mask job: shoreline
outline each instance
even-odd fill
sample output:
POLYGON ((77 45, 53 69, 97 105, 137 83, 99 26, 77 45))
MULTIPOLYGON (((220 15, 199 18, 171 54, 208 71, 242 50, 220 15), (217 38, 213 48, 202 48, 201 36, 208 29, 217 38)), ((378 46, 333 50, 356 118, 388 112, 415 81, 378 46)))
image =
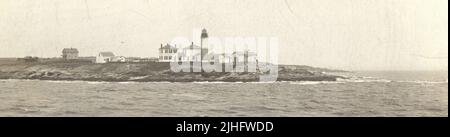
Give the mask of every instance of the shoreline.
POLYGON ((32 80, 43 81, 66 81, 70 82, 74 81, 93 82, 139 82, 137 83, 143 82, 141 83, 150 82, 173 83, 187 83, 204 82, 208 82, 212 83, 216 82, 227 83, 238 83, 236 82, 245 83, 266 83, 271 82, 269 83, 284 82, 336 82, 338 78, 341 78, 341 77, 336 76, 337 78, 331 77, 332 76, 320 80, 316 80, 312 79, 308 80, 304 79, 298 80, 290 80, 286 79, 273 81, 260 81, 255 79, 250 79, 226 80, 201 80, 197 79, 185 80, 130 80, 110 79, 101 79, 103 78, 95 79, 75 79, 71 78, 67 79, 57 78, 56 79, 50 78, 15 78, 7 77, 9 78, 0 77, 0 80, 27 80, 34 81, 32 80))
MULTIPOLYGON (((109 63, 103 64, 68 62, 59 62, 55 63, 26 63, 4 64, 0 64, 0 79, 13 79, 36 80, 67 81, 114 82, 265 82, 259 80, 262 74, 245 72, 222 72, 202 73, 180 72, 174 72, 170 71, 170 65, 167 63, 152 62, 154 63, 109 63)), ((345 77, 334 75, 325 74, 324 70, 329 70, 307 66, 279 65, 278 74, 276 82, 283 81, 336 81, 338 78, 345 79, 345 77)))
POLYGON ((0 77, 0 82, 13 81, 36 81, 51 82, 60 83, 58 82, 65 83, 80 83, 84 82, 89 83, 131 83, 187 83, 200 83, 198 84, 204 83, 208 84, 209 83, 213 84, 216 83, 253 83, 257 84, 264 83, 287 83, 291 82, 298 83, 317 82, 340 82, 338 81, 276 81, 272 82, 256 81, 245 82, 241 81, 230 82, 224 81, 200 81, 184 82, 180 82, 160 81, 146 81, 148 82, 140 81, 96 81, 76 80, 53 80, 33 79, 1 79, 0 77))

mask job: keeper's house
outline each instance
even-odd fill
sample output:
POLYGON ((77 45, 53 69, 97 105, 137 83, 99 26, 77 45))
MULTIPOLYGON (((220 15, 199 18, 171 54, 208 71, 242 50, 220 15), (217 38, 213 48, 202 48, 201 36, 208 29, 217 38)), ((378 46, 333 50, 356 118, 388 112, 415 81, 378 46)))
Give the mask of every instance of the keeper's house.
POLYGON ((161 47, 159 49, 159 62, 175 62, 177 57, 177 52, 178 48, 176 48, 176 47, 169 44, 166 44, 164 47, 163 44, 161 44, 161 47))
POLYGON ((71 60, 78 59, 78 57, 79 51, 75 48, 64 48, 62 52, 62 58, 66 60, 71 60))

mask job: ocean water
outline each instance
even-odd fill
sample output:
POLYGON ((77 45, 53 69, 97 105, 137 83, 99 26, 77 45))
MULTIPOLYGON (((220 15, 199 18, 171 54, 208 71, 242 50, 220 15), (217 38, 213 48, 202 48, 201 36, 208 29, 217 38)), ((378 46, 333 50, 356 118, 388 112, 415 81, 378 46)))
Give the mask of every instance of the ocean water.
POLYGON ((0 80, 0 116, 56 116, 60 117, 73 116, 104 116, 108 117, 121 116, 136 116, 140 117, 163 116, 175 117, 182 116, 249 116, 256 117, 260 116, 275 117, 285 116, 290 117, 317 116, 330 116, 334 117, 353 116, 414 116, 439 116, 448 117, 448 72, 356 72, 354 73, 340 74, 351 78, 334 82, 302 82, 250 83, 203 82, 183 83, 155 82, 101 82, 67 81, 12 80, 0 80))

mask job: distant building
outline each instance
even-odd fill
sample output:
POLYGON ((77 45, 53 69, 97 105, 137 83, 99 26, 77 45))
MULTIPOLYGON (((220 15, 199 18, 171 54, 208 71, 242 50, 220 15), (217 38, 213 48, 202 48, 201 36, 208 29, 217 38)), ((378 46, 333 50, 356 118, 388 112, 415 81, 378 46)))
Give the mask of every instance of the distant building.
POLYGON ((253 52, 245 51, 243 52, 233 52, 232 56, 233 58, 233 66, 236 71, 238 71, 241 69, 242 71, 249 72, 256 72, 257 70, 257 65, 258 63, 257 58, 257 54, 253 52))
POLYGON ((218 54, 212 53, 208 53, 204 58, 204 60, 206 60, 210 62, 215 62, 217 61, 219 63, 233 63, 234 58, 233 57, 231 54, 223 53, 218 54))
POLYGON ((158 62, 159 59, 154 57, 150 57, 152 58, 145 58, 144 57, 143 62, 158 62))
POLYGON ((202 56, 204 56, 208 53, 208 49, 204 48, 203 47, 203 51, 200 46, 194 45, 193 41, 188 47, 183 48, 182 52, 178 53, 177 56, 177 60, 175 61, 190 62, 200 62, 202 58, 202 56), (200 53, 203 52, 202 54, 200 53))
POLYGON ((126 62, 133 62, 137 63, 152 62, 158 62, 159 60, 159 58, 148 58, 132 57, 127 57, 126 60, 126 62))
POLYGON ((123 56, 116 56, 112 57, 110 62, 126 62, 126 58, 123 56))
POLYGON ((97 55, 96 59, 96 63, 105 63, 112 62, 113 58, 115 57, 114 53, 110 52, 101 52, 97 55))
POLYGON ((75 48, 64 48, 62 52, 62 58, 66 60, 69 60, 78 59, 78 57, 79 51, 75 48))
POLYGON ((199 45, 195 45, 193 41, 190 45, 181 45, 182 48, 178 49, 176 46, 172 46, 168 44, 164 46, 161 44, 159 51, 159 62, 202 62, 200 67, 203 68, 203 64, 208 61, 211 65, 214 62, 221 63, 225 65, 232 65, 235 70, 243 68, 246 72, 252 72, 256 71, 256 67, 258 63, 257 57, 256 53, 248 50, 244 50, 240 51, 235 49, 234 51, 220 51, 219 53, 215 53, 207 48, 210 46, 209 40, 209 35, 206 29, 203 29, 201 32, 199 45))
POLYGON ((23 58, 18 58, 18 61, 31 62, 38 62, 39 60, 39 58, 37 57, 27 56, 23 58))
POLYGON ((251 63, 256 63, 257 61, 257 54, 253 52, 245 51, 243 52, 233 52, 232 56, 233 58, 233 62, 238 63, 242 63, 246 64, 251 63))
POLYGON ((161 44, 161 46, 159 50, 159 62, 171 62, 176 61, 177 56, 178 48, 176 48, 176 47, 169 44, 166 44, 164 47, 163 44, 161 44))

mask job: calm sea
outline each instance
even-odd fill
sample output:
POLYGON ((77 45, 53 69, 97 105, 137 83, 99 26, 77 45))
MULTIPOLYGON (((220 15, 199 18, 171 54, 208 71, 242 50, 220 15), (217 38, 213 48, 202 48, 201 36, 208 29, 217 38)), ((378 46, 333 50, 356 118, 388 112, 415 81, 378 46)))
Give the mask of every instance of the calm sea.
POLYGON ((448 72, 427 72, 360 72, 341 74, 352 78, 335 82, 288 82, 266 83, 226 83, 214 82, 175 83, 161 82, 153 83, 119 82, 55 81, 19 80, 0 80, 0 116, 146 116, 257 116, 267 116, 271 117, 286 116, 408 116, 441 116, 448 117, 448 72))

